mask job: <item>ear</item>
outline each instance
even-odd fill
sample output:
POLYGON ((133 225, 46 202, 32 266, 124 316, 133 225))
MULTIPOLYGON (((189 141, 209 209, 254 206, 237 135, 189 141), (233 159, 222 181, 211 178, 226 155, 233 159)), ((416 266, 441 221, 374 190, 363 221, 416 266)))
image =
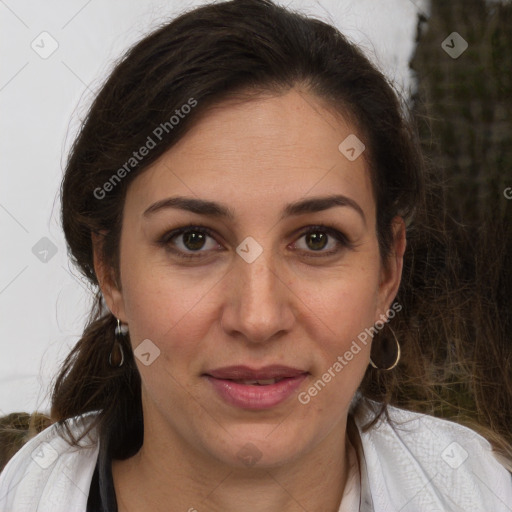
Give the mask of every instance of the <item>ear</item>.
MULTIPOLYGON (((381 266, 379 286, 377 314, 381 314, 387 316, 387 312, 398 291, 401 279, 403 266, 403 258, 406 246, 406 230, 405 223, 402 217, 396 216, 392 221, 393 240, 390 253, 386 261, 381 266)), ((383 320, 379 315, 374 321, 383 320)))
POLYGON ((116 281, 114 269, 106 264, 102 257, 102 250, 104 239, 107 233, 106 231, 100 231, 99 233, 91 232, 91 236, 93 252, 94 269, 101 290, 106 303, 112 314, 122 322, 127 324, 123 297, 120 286, 116 281))

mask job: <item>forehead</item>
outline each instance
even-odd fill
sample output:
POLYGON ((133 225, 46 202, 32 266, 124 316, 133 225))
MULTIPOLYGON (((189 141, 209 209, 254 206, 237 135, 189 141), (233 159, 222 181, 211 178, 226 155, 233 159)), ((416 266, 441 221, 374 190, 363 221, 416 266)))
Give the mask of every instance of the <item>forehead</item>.
POLYGON ((260 215, 262 209, 277 209, 282 205, 304 197, 340 193, 352 198, 360 204, 369 219, 375 214, 370 176, 364 153, 352 162, 340 151, 339 146, 349 135, 364 138, 349 121, 325 107, 313 95, 293 89, 281 96, 260 96, 244 102, 226 102, 209 109, 184 137, 131 183, 127 194, 125 207, 140 214, 152 203, 177 194, 212 200, 230 205, 230 209, 242 215, 254 213, 256 206, 260 215))

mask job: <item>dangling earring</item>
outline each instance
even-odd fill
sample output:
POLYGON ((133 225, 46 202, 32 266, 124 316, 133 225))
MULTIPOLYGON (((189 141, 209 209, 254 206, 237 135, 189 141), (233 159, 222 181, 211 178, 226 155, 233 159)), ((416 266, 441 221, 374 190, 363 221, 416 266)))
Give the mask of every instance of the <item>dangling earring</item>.
POLYGON ((122 345, 124 337, 123 329, 120 324, 120 320, 117 318, 117 325, 115 329, 115 339, 109 355, 109 365, 112 367, 119 367, 123 366, 124 362, 124 353, 122 345), (121 359, 119 364, 115 365, 112 362, 112 353, 115 351, 120 352, 120 357, 121 359))
POLYGON ((401 356, 401 352, 400 345, 395 333, 394 332, 389 325, 388 326, 390 330, 393 335, 396 345, 397 349, 397 353, 396 358, 393 364, 390 366, 386 368, 381 368, 375 365, 371 358, 370 357, 370 362, 373 367, 377 369, 387 371, 391 370, 396 367, 399 361, 401 356))

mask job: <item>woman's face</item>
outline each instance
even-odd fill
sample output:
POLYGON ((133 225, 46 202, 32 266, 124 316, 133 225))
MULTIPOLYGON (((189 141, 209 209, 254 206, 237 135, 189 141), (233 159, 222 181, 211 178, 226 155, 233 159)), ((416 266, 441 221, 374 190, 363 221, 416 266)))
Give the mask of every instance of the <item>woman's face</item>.
POLYGON ((279 97, 263 97, 240 104, 227 103, 210 112, 176 145, 129 185, 124 208, 120 255, 121 291, 101 277, 103 293, 112 312, 128 326, 142 382, 145 429, 164 439, 171 439, 201 456, 240 467, 251 458, 268 467, 290 461, 309 452, 335 432, 344 432, 349 405, 369 364, 370 343, 359 342, 357 337, 385 314, 398 289, 404 245, 403 232, 398 237, 389 266, 381 266, 376 231, 376 211, 365 154, 351 161, 337 148, 351 133, 364 140, 354 127, 329 113, 313 96, 295 89, 279 97), (208 233, 189 227, 190 232, 169 236, 170 231, 189 226, 204 227, 208 233), (195 212, 185 207, 185 198, 198 205, 195 212), (172 206, 160 202, 179 197, 184 199, 172 206), (283 377, 277 384, 253 382, 283 377), (221 369, 242 366, 230 373, 221 369), (326 200, 339 195, 338 203, 326 200), (269 366, 285 367, 272 372, 269 366))

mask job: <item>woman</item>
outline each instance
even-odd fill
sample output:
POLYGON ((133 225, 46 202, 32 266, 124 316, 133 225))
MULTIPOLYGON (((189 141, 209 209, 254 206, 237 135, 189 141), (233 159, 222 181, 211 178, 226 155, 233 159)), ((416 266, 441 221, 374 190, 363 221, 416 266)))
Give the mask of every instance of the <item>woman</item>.
POLYGON ((83 336, 67 359, 54 387, 52 416, 56 424, 28 442, 8 464, 0 479, 2 510, 120 511, 356 511, 511 510, 512 477, 485 438, 462 425, 388 405, 394 370, 416 356, 393 334, 404 308, 395 300, 400 284, 408 227, 423 196, 423 165, 417 143, 391 87, 365 56, 333 28, 262 0, 240 0, 201 7, 183 15, 142 40, 119 63, 99 93, 73 147, 62 186, 62 220, 72 259, 98 288, 97 303, 83 336))

